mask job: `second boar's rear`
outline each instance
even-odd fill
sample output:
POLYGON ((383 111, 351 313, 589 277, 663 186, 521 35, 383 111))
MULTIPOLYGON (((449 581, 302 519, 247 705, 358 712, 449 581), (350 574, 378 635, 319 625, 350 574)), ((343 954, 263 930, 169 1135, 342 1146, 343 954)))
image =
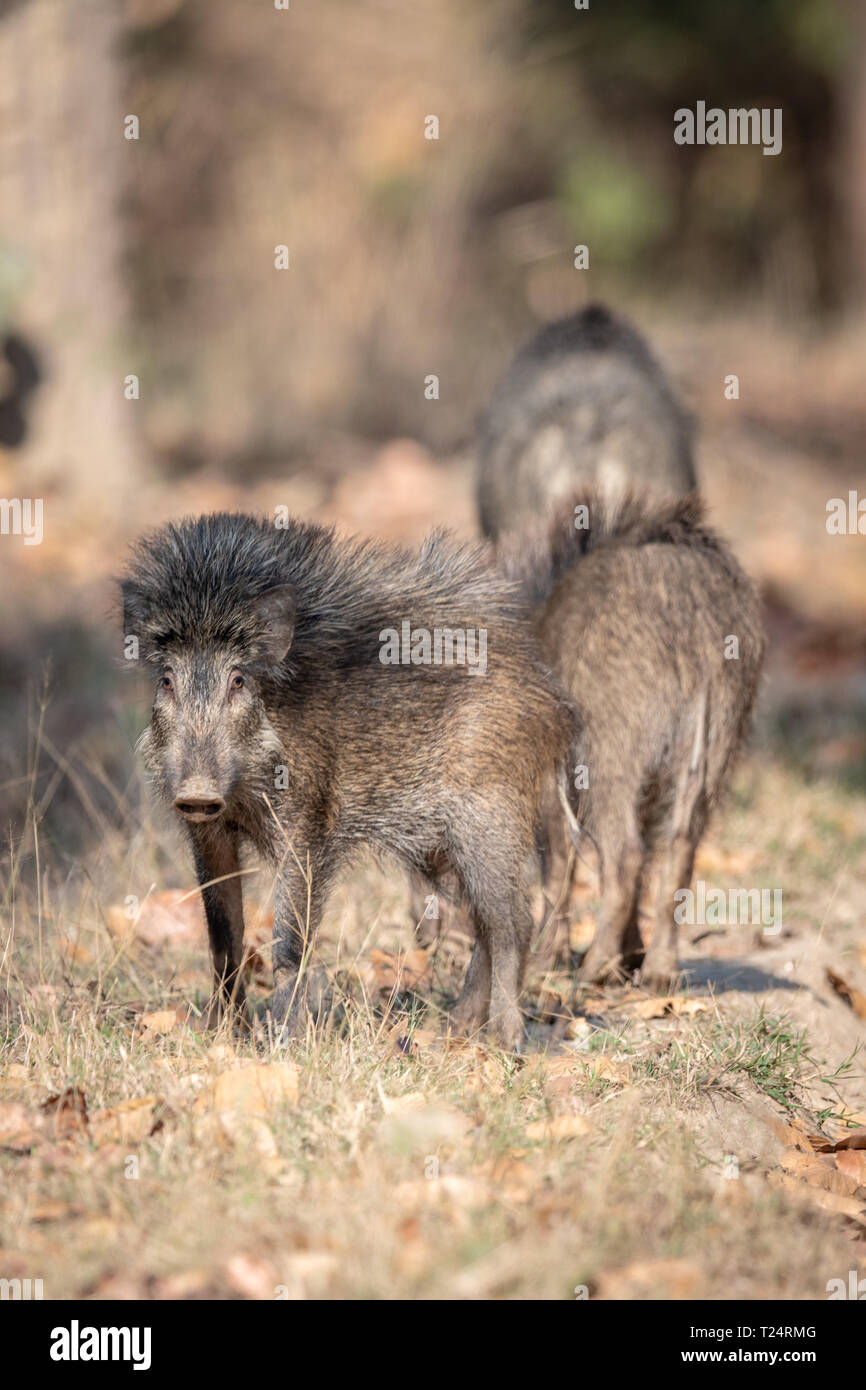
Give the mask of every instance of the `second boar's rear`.
MULTIPOLYGON (((652 940, 644 962, 642 980, 653 987, 669 990, 677 975, 675 891, 689 888, 695 851, 745 731, 757 689, 764 644, 758 596, 725 544, 704 526, 698 497, 664 502, 648 494, 631 493, 616 499, 590 489, 561 504, 547 526, 502 539, 498 554, 504 572, 518 581, 534 607, 541 648, 577 705, 580 729, 572 753, 576 776, 571 809, 597 846, 600 862, 602 903, 596 936, 583 963, 582 976, 591 982, 618 975, 639 959, 638 900, 643 886, 658 883, 652 940)), ((562 845, 562 818, 553 813, 553 838, 562 845)))

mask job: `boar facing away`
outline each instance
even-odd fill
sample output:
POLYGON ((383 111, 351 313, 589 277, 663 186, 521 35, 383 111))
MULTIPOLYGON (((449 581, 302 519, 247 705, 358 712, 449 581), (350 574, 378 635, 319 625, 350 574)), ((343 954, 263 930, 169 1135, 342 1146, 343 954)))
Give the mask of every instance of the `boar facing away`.
POLYGON ((170 525, 141 542, 122 587, 125 635, 134 637, 157 682, 152 719, 140 742, 146 767, 188 830, 206 911, 215 977, 211 1019, 242 1002, 243 906, 239 870, 245 846, 252 846, 275 867, 273 1019, 293 1035, 306 1023, 305 960, 335 874, 361 842, 393 856, 432 883, 457 880, 480 942, 455 1013, 458 1027, 472 1031, 489 1020, 498 1040, 513 1048, 522 1033, 518 998, 532 927, 528 891, 546 782, 566 766, 573 729, 571 709, 542 665, 519 600, 482 551, 434 535, 419 552, 342 540, 323 527, 294 521, 284 530, 244 515, 218 514, 170 525), (458 661, 436 665, 425 660, 423 634, 486 634, 486 674, 458 661), (416 659, 404 647, 398 664, 382 664, 383 642, 408 622, 416 659))
POLYGON ((664 373, 641 335, 626 321, 600 306, 591 306, 572 316, 546 325, 518 353, 495 390, 480 431, 477 500, 482 533, 492 538, 545 516, 556 502, 582 485, 595 483, 614 494, 631 482, 671 496, 688 493, 696 487, 689 419, 675 399, 664 373))
MULTIPOLYGON (((576 703, 579 716, 567 810, 573 829, 586 831, 598 850, 602 904, 596 935, 582 965, 582 978, 591 982, 620 977, 642 959, 637 905, 643 887, 657 883, 652 940, 643 962, 642 983, 667 991, 677 979, 676 891, 690 887, 695 851, 745 731, 757 689, 764 643, 757 592, 722 541, 704 526, 698 497, 661 501, 648 494, 629 493, 617 499, 589 489, 561 505, 545 529, 504 538, 497 549, 503 572, 518 581, 535 608, 541 648, 576 703)), ((550 816, 555 863, 565 852, 562 814, 550 816)))

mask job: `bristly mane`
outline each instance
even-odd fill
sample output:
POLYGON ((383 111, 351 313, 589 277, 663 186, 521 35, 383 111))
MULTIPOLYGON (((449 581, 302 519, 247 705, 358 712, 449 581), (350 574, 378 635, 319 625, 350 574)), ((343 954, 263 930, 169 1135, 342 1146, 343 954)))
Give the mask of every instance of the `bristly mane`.
POLYGON ((570 352, 625 352, 653 373, 660 370, 646 342, 628 321, 613 313, 605 305, 593 303, 576 313, 547 323, 520 350, 515 359, 516 363, 542 362, 551 357, 556 358, 570 352))
POLYGON ((407 620, 430 627, 477 627, 500 623, 516 624, 524 606, 516 590, 493 568, 488 547, 460 543, 444 533, 433 533, 418 550, 338 538, 332 528, 293 520, 282 530, 269 521, 242 514, 220 513, 170 524, 138 543, 128 572, 121 582, 125 632, 139 637, 141 657, 157 663, 171 647, 228 647, 252 658, 261 636, 253 611, 253 601, 271 588, 291 584, 297 601, 296 628, 285 675, 297 674, 305 664, 332 669, 365 664, 378 659, 381 631, 407 620))
POLYGON ((663 544, 713 552, 727 564, 727 552, 713 532, 703 524, 704 504, 696 492, 682 498, 662 498, 635 488, 615 495, 599 487, 584 487, 556 505, 549 518, 524 531, 508 533, 496 545, 497 562, 504 576, 518 585, 525 598, 534 606, 544 603, 567 570, 583 556, 605 547, 631 548, 663 544), (575 527, 575 508, 585 505, 588 513, 587 526, 575 527))

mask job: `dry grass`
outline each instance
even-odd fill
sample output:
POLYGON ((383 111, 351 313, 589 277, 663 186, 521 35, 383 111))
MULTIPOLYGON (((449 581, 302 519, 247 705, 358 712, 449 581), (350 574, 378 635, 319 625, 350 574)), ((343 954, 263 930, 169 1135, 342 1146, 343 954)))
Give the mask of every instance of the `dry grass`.
MULTIPOLYGON (((457 1044, 444 1032, 444 1008, 458 986, 466 947, 453 930, 445 935, 417 992, 389 990, 370 963, 371 948, 396 953, 413 945, 402 875, 362 862, 333 898, 314 963, 331 981, 331 1011, 302 1044, 274 1051, 262 1026, 248 1038, 201 1034, 194 1025, 208 986, 205 939, 150 947, 136 934, 119 939, 109 907, 154 886, 191 886, 172 828, 150 821, 129 837, 140 794, 118 795, 114 830, 96 810, 101 842, 85 863, 68 865, 40 842, 36 814, 3 875, 7 914, 0 981, 23 1009, 0 1060, 0 1129, 12 1145, 1 1153, 0 1277, 43 1278, 46 1297, 572 1298, 580 1285, 593 1297, 822 1298, 827 1281, 857 1266, 856 1224, 787 1197, 766 1183, 781 1151, 755 1106, 836 1125, 862 1102, 862 1066, 845 1043, 850 1022, 840 1001, 820 1003, 845 1025, 840 1034, 820 1034, 823 1053, 798 1015, 813 995, 775 990, 772 969, 762 995, 723 985, 701 1012, 644 1020, 621 995, 586 1001, 565 977, 529 982, 527 1052, 517 1059, 477 1042, 457 1044), (121 1102, 150 1097, 145 1126, 112 1139, 111 1113, 121 1102), (40 1111, 41 1102, 72 1087, 84 1092, 89 1119, 40 1111), (253 1068, 275 1067, 283 1098, 257 1107, 253 1068), (142 1025, 145 1014, 177 1005, 190 1018, 161 1035, 142 1025), (548 1020, 556 988, 577 1016, 570 1029, 548 1020), (726 1154, 737 1158, 738 1179, 726 1179, 726 1154), (250 1073, 239 1083, 214 1082, 233 1070, 250 1073), (13 1131, 32 1125, 30 1145, 13 1131)), ((766 851, 794 903, 779 950, 815 956, 809 942, 844 943, 849 899, 838 891, 817 928, 814 907, 839 872, 863 873, 865 804, 765 761, 747 763, 710 848, 734 883, 743 844, 766 851)), ((762 946, 731 938, 717 956, 763 967, 762 946)), ((248 878, 249 897, 266 905, 264 874, 248 878)), ((260 963, 253 998, 262 1011, 268 985, 260 963)))

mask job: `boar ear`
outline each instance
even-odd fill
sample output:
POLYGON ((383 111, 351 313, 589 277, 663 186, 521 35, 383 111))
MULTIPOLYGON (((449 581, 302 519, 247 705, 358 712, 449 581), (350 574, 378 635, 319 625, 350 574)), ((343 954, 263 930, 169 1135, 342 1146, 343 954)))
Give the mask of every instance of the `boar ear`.
POLYGON ((277 665, 283 661, 291 646, 295 629, 296 601, 294 588, 289 584, 269 589, 254 601, 253 610, 262 627, 261 650, 263 658, 270 664, 277 665))
POLYGON ((150 610, 148 603, 136 584, 127 578, 121 582, 122 610, 122 624, 124 640, 134 636, 142 648, 147 645, 148 634, 147 629, 150 610))
POLYGON ((123 579, 120 584, 122 607, 122 624, 124 634, 129 634, 134 630, 141 620, 143 607, 140 596, 137 590, 129 580, 123 579))

